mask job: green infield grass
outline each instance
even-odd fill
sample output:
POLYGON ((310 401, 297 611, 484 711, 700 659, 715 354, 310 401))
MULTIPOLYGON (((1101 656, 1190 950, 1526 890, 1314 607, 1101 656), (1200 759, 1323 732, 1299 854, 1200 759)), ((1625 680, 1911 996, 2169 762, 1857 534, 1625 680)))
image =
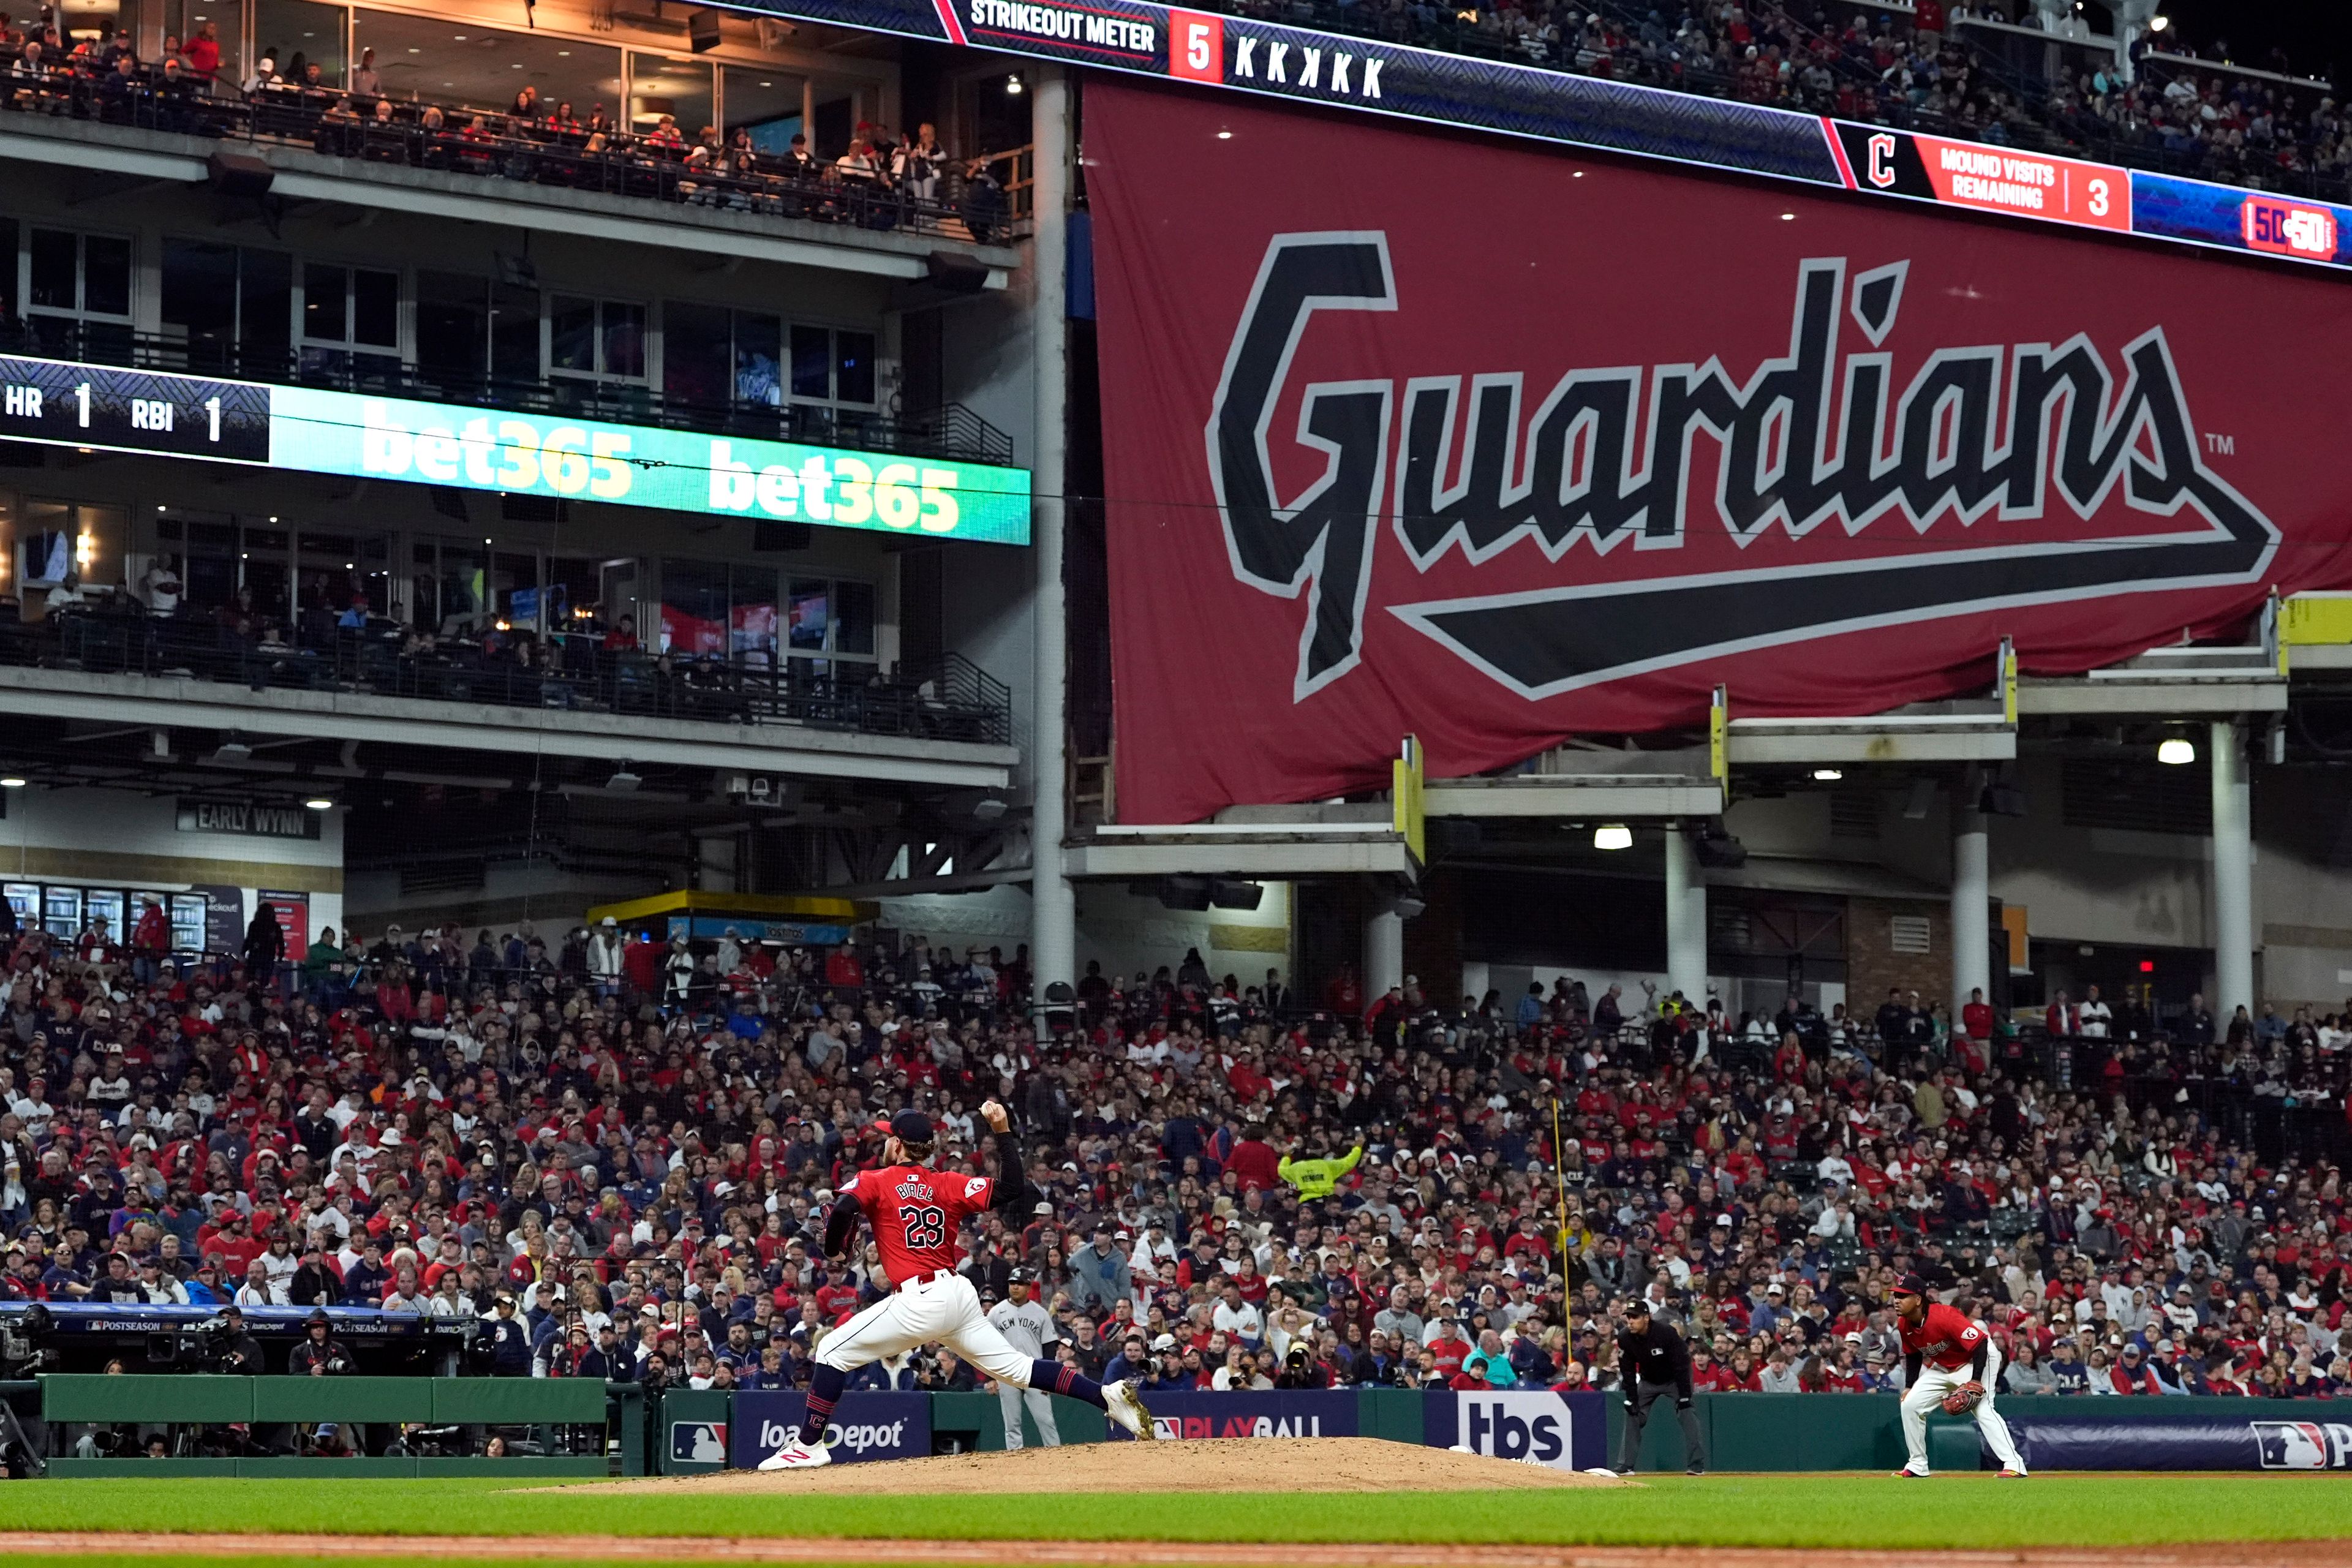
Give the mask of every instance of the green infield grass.
POLYGON ((1430 1493, 1163 1493, 932 1496, 886 1493, 887 1468, 876 1467, 876 1495, 784 1497, 709 1492, 604 1496, 596 1486, 559 1488, 473 1479, 77 1479, 0 1487, 0 1530, 247 1531, 519 1536, 772 1536, 1013 1540, 1517 1543, 1991 1548, 2352 1538, 2352 1478, 2328 1475, 2049 1475, 2017 1483, 1973 1473, 1916 1482, 1853 1474, 1661 1476, 1627 1489, 1430 1493))

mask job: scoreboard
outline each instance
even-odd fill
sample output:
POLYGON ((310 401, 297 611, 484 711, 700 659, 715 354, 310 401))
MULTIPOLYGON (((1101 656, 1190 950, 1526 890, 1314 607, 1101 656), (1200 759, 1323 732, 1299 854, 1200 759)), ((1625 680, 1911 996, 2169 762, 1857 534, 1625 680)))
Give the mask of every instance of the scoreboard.
POLYGON ((2202 182, 1564 72, 1535 64, 1468 58, 1349 35, 1131 0, 726 0, 727 8, 940 41, 1445 126, 1664 159, 1899 199, 2326 266, 2352 267, 2344 239, 2352 208, 2202 182))

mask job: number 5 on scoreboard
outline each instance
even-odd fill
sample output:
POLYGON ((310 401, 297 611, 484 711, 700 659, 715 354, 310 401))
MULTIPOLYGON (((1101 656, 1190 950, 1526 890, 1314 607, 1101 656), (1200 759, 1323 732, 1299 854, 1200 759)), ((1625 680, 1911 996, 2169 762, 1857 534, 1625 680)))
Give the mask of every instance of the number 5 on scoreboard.
POLYGON ((1223 19, 1216 16, 1183 10, 1171 10, 1169 14, 1169 72, 1174 78, 1223 85, 1223 19))

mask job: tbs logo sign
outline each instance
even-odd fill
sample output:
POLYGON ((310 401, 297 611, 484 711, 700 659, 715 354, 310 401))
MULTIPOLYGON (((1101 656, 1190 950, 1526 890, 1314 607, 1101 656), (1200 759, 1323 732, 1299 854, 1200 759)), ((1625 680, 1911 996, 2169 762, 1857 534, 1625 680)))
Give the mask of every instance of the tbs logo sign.
POLYGON ((2252 1422, 2252 1426, 2259 1449, 2261 1468, 2269 1469, 2322 1469, 2345 1467, 2352 1456, 2352 1426, 2340 1423, 2283 1422, 2252 1422))
POLYGON ((1570 1446, 1569 1409, 1558 1395, 1550 1393, 1509 1393, 1477 1394, 1465 1392, 1457 1394, 1457 1429, 1460 1446, 1476 1454, 1560 1469, 1574 1469, 1570 1446))
POLYGON ((2242 234, 2247 246, 2255 250, 2316 259, 2333 259, 2337 247, 2337 224, 2332 208, 2263 195, 2249 195, 2242 205, 2242 234))

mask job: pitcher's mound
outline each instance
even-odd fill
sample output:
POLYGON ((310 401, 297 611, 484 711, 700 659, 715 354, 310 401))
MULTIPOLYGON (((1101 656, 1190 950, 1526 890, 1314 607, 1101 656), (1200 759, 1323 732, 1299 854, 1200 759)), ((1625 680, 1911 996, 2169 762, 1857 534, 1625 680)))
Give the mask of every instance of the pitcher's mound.
POLYGON ((927 1493, 959 1494, 1160 1491, 1238 1492, 1360 1492, 1402 1490, 1468 1490, 1625 1485, 1620 1480, 1387 1440, 1349 1437, 1177 1440, 1103 1443, 831 1466, 813 1471, 765 1473, 751 1470, 598 1485, 599 1492, 927 1493))

